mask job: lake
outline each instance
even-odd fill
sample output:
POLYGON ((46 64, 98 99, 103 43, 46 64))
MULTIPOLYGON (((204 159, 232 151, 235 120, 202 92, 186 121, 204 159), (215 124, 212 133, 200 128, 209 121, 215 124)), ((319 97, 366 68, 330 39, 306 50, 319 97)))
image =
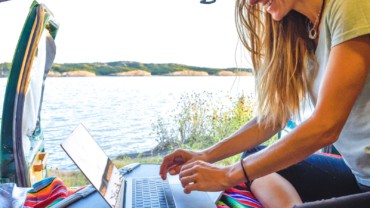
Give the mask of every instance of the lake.
MULTIPOLYGON (((181 96, 187 93, 199 93, 208 92, 213 94, 216 99, 224 99, 227 95, 236 96, 242 94, 254 94, 254 77, 228 77, 216 76, 194 77, 158 76, 151 77, 51 77, 47 79, 41 116, 41 124, 46 142, 44 147, 49 154, 48 167, 57 167, 61 169, 75 169, 71 161, 59 145, 79 123, 83 123, 104 151, 112 158, 125 153, 136 153, 150 150, 157 145, 152 127, 159 117, 170 120, 171 112, 175 111, 181 96)), ((2 109, 7 78, 0 78, 0 105, 2 109)))

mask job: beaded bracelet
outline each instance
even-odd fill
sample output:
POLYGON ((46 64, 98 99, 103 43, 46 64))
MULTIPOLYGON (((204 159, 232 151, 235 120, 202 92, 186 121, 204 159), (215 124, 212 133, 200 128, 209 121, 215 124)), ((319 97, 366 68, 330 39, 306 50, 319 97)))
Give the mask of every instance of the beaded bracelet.
POLYGON ((248 176, 244 167, 243 161, 243 157, 240 161, 241 165, 244 175, 244 176, 246 180, 245 185, 246 183, 246 185, 250 190, 251 183, 254 181, 250 181, 249 177, 248 176))

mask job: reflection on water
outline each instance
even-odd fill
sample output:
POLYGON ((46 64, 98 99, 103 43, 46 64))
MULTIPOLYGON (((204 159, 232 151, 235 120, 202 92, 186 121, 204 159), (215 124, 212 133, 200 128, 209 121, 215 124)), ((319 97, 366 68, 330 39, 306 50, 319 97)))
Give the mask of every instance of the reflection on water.
MULTIPOLYGON (((48 165, 60 169, 73 168, 72 163, 60 147, 62 140, 66 138, 79 123, 83 122, 94 138, 111 158, 124 153, 142 152, 151 149, 156 145, 155 136, 152 131, 152 124, 156 122, 159 116, 169 120, 169 113, 174 110, 182 95, 186 93, 196 93, 209 92, 221 98, 228 94, 236 95, 242 93, 254 93, 254 82, 253 77, 219 77, 215 76, 205 77, 176 77, 154 76, 152 77, 85 77, 77 78, 71 77, 47 78, 41 117, 41 123, 46 141, 46 150, 50 153, 48 165)), ((0 78, 0 98, 3 100, 6 82, 6 78, 0 78)), ((3 104, 1 99, 0 105, 1 109, 3 104)))

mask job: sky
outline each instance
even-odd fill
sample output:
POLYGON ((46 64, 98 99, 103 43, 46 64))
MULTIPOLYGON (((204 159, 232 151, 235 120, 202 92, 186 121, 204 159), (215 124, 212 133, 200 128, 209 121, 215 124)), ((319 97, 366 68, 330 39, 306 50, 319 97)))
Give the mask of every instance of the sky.
MULTIPOLYGON (((250 67, 237 35, 234 17, 234 0, 219 0, 215 3, 208 5, 200 4, 198 0, 54 0, 38 0, 43 3, 53 12, 56 21, 60 26, 56 39, 57 53, 55 63, 107 62, 114 61, 136 61, 144 63, 176 63, 195 66, 220 68, 239 67, 250 67)), ((28 0, 12 0, 8 2, 0 3, 0 63, 11 62, 20 32, 32 1, 28 0)))

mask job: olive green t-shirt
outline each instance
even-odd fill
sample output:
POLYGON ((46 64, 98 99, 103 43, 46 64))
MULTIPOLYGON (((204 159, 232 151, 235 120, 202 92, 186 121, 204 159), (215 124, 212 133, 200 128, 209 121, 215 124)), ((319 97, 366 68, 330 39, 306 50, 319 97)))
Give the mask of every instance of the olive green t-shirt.
MULTIPOLYGON (((315 106, 321 84, 325 74, 331 49, 339 44, 354 38, 368 34, 370 34, 370 0, 327 0, 320 26, 320 32, 318 44, 316 51, 316 55, 319 66, 316 76, 313 82, 313 93, 310 99, 314 107, 315 106)), ((370 73, 368 73, 365 84, 351 111, 348 119, 337 141, 334 145, 343 157, 345 161, 355 175, 358 182, 366 186, 370 186, 370 73)), ((352 70, 350 68, 345 70, 352 70)), ((368 58, 370 59, 370 53, 368 58)))

